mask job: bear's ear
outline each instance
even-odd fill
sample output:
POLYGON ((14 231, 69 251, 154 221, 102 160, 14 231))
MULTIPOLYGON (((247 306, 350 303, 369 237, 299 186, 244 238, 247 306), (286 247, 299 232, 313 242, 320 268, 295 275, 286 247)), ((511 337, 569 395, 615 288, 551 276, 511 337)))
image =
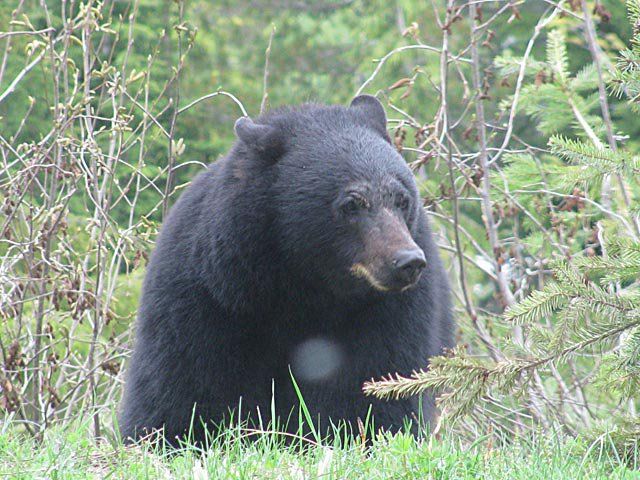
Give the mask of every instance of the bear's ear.
POLYGON ((382 135, 384 139, 391 143, 391 140, 386 129, 387 120, 385 111, 379 100, 375 96, 363 94, 358 96, 353 99, 350 105, 350 108, 359 113, 359 118, 366 124, 382 135))
POLYGON ((274 126, 254 123, 252 119, 248 117, 241 117, 235 122, 234 129, 237 136, 244 144, 258 153, 264 158, 273 161, 277 159, 284 151, 284 138, 282 132, 274 126))

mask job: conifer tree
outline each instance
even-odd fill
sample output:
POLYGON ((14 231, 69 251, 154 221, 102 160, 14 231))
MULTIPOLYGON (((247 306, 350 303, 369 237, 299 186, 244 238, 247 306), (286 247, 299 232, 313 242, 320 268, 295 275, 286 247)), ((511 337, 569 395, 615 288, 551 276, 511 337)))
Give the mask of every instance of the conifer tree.
MULTIPOLYGON (((393 375, 365 384, 365 392, 381 398, 395 398, 414 395, 429 389, 436 391, 445 418, 458 419, 467 414, 493 426, 503 424, 504 418, 521 416, 519 397, 531 396, 531 386, 552 385, 549 390, 538 391, 548 404, 546 416, 573 433, 587 426, 595 427, 613 423, 622 445, 637 441, 640 430, 640 421, 635 412, 640 386, 640 157, 630 141, 627 145, 619 137, 607 136, 607 118, 596 113, 600 102, 598 66, 595 62, 575 74, 570 72, 565 39, 560 31, 551 31, 548 36, 545 60, 529 59, 526 64, 527 83, 521 90, 520 111, 535 122, 540 132, 549 137, 548 152, 535 158, 529 153, 505 155, 502 176, 510 191, 531 214, 523 223, 553 226, 559 216, 572 217, 592 231, 594 239, 563 246, 563 257, 549 253, 547 264, 552 273, 541 287, 505 310, 502 321, 505 326, 520 326, 526 334, 523 342, 515 340, 499 346, 503 355, 493 359, 470 354, 465 344, 432 361, 428 369, 417 371, 408 378, 393 375), (552 408, 558 404, 549 392, 563 390, 565 394, 574 393, 582 399, 583 406, 566 409, 552 408), (589 408, 589 397, 610 396, 611 411, 595 411, 589 408), (552 195, 557 207, 553 213, 539 206, 544 195, 552 195), (576 369, 586 372, 583 384, 573 385, 567 380, 576 369), (547 177, 543 186, 540 181, 541 174, 547 177)), ((621 53, 608 81, 609 92, 627 100, 631 108, 640 112, 640 1, 630 0, 629 18, 635 32, 631 45, 621 53)), ((524 60, 507 56, 498 59, 495 66, 504 77, 516 72, 524 60)), ((548 249, 548 239, 537 228, 530 228, 525 243, 531 248, 548 249)), ((491 191, 493 201, 501 199, 502 191, 491 191)), ((520 428, 528 422, 519 420, 520 428)))

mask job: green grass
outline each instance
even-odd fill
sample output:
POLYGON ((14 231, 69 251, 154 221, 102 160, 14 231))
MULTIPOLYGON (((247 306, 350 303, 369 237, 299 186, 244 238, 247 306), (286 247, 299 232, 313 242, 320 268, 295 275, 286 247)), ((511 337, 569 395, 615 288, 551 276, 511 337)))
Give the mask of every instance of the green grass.
POLYGON ((0 436, 0 478, 30 479, 35 478, 66 479, 75 478, 178 479, 346 479, 519 479, 533 480, 610 478, 615 479, 640 479, 640 473, 622 462, 611 449, 602 448, 600 443, 591 445, 580 439, 563 440, 541 436, 518 442, 502 448, 491 447, 490 442, 479 441, 469 447, 452 438, 416 440, 407 435, 381 436, 368 448, 355 443, 345 447, 329 447, 310 442, 302 449, 298 446, 284 446, 275 434, 260 434, 255 441, 249 441, 237 430, 226 431, 204 452, 191 445, 175 453, 148 446, 124 447, 116 442, 95 444, 86 426, 65 429, 53 428, 46 432, 42 442, 38 442, 5 425, 0 436))

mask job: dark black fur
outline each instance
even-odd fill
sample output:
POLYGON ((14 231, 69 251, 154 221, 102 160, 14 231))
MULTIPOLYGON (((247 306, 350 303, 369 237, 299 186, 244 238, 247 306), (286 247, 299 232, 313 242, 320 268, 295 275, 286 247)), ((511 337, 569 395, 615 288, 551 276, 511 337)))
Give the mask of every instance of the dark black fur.
MULTIPOLYGON (((330 346, 330 358, 310 355, 311 360, 335 360, 329 376, 316 379, 295 375, 311 414, 322 422, 345 420, 353 425, 358 417, 364 419, 371 403, 376 426, 399 430, 405 418, 416 418, 418 407, 417 398, 385 402, 364 396, 360 388, 366 380, 393 372, 405 374, 427 365, 428 358, 453 345, 448 286, 410 170, 391 145, 384 127, 384 112, 378 102, 368 97, 356 99, 351 107, 307 105, 295 109, 275 111, 252 122, 248 118, 235 125, 239 139, 228 155, 199 175, 177 201, 165 222, 147 270, 138 318, 134 353, 129 365, 119 426, 124 437, 136 438, 148 431, 164 427, 167 440, 186 433, 195 408, 194 439, 203 440, 199 418, 216 424, 242 401, 242 411, 254 417, 258 406, 264 421, 269 422, 273 385, 277 414, 285 421, 298 403, 288 369, 303 342, 316 338, 330 346), (355 235, 340 214, 339 203, 347 184, 364 181, 381 203, 388 184, 405 192, 411 198, 405 220, 413 240, 423 250, 428 264, 416 286, 402 292, 380 292, 349 272, 350 264, 363 248, 362 239, 355 235)), ((427 419, 433 411, 430 399, 424 401, 427 419)), ((291 418, 289 430, 297 429, 297 410, 291 418)))

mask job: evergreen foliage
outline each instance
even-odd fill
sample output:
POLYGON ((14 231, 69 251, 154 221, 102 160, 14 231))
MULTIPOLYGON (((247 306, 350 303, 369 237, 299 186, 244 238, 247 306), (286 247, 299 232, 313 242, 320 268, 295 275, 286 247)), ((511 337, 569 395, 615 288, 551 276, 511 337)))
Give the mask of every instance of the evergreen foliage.
MULTIPOLYGON (((570 432, 588 431, 595 436, 614 430, 619 448, 637 448, 638 422, 636 411, 640 381, 640 237, 637 206, 640 199, 640 158, 634 143, 620 144, 624 137, 607 137, 606 119, 595 112, 602 106, 596 64, 588 65, 572 75, 564 33, 554 29, 548 35, 545 61, 529 59, 524 70, 528 82, 521 90, 520 110, 536 122, 541 133, 549 136, 547 153, 537 157, 529 152, 505 156, 502 172, 494 174, 494 181, 501 179, 506 187, 490 194, 494 202, 514 202, 528 212, 520 225, 526 234, 525 246, 529 249, 546 251, 546 274, 537 288, 507 307, 496 327, 520 329, 524 335, 501 341, 493 359, 478 355, 466 344, 432 361, 428 369, 418 370, 409 379, 392 375, 364 386, 367 392, 386 399, 414 395, 431 388, 438 393, 445 420, 471 421, 509 430, 507 417, 517 430, 527 426, 529 417, 546 427, 555 422, 570 432), (603 396, 612 399, 611 408, 600 410, 575 406, 563 408, 563 397, 576 394, 587 406, 603 396), (575 236, 572 245, 564 241, 568 232, 557 227, 573 223, 592 235, 575 236), (577 372, 584 372, 582 383, 570 382, 577 372), (529 410, 518 408, 527 398, 529 410), (561 397, 554 401, 552 391, 558 391, 561 397)), ((629 19, 635 31, 630 47, 622 51, 608 82, 611 89, 635 108, 639 106, 640 64, 640 2, 629 1, 629 19)), ((504 76, 515 75, 525 59, 507 56, 498 58, 494 64, 504 76)))

